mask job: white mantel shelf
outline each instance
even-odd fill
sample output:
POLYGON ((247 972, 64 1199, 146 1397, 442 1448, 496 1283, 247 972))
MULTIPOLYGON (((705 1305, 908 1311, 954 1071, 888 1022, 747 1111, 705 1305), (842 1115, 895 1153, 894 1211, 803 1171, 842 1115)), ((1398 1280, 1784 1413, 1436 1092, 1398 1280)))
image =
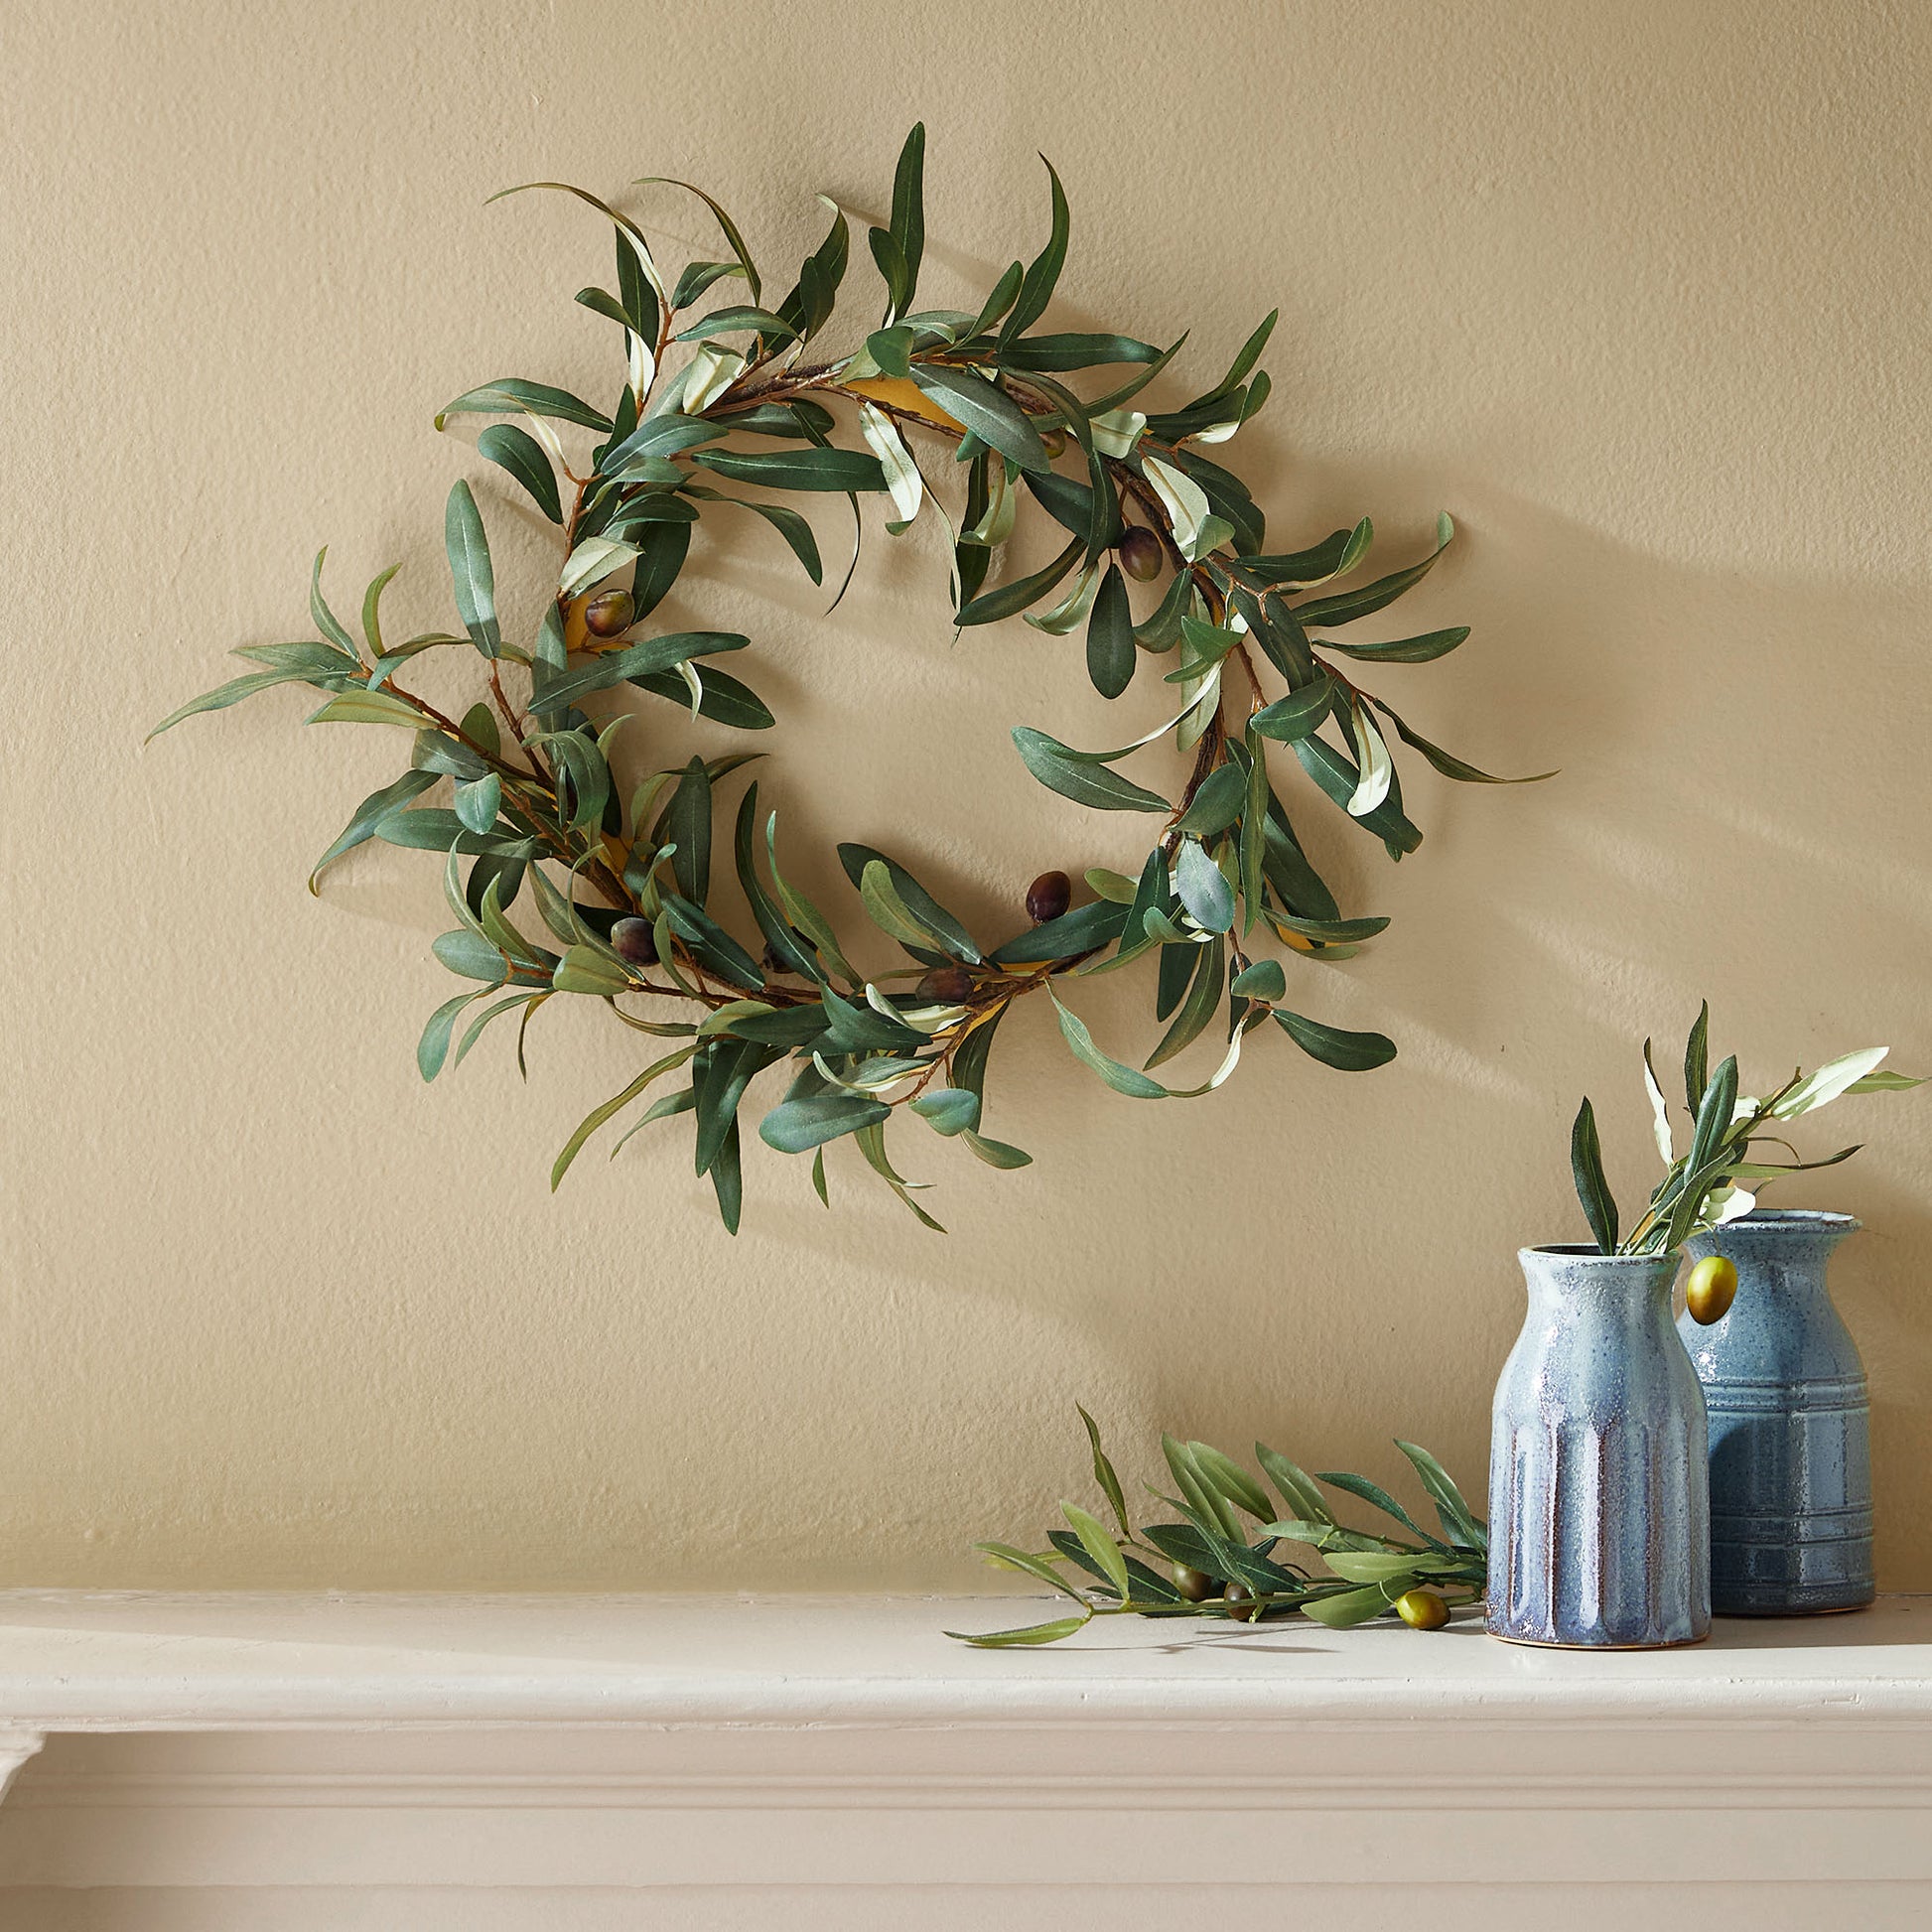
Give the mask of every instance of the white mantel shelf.
POLYGON ((178 1594, 0 1591, 0 1725, 33 1731, 323 1728, 371 1725, 1124 1725, 1467 1721, 1501 1724, 1669 1721, 1717 1725, 1837 1722, 1932 1724, 1932 1597, 1890 1597, 1861 1616, 1717 1622, 1711 1642, 1667 1652, 1547 1652, 1490 1641, 1473 1619, 1428 1635, 1385 1623, 1334 1633, 1304 1620, 1254 1627, 1110 1617, 1058 1646, 987 1652, 951 1640, 945 1630, 992 1630, 1054 1615, 1050 1598, 888 1596, 483 1596, 178 1594))
POLYGON ((326 1932, 376 1925, 418 1932, 978 1932, 1098 1922, 1118 1932, 1229 1917, 1273 1931, 1290 1882, 1296 1911, 1390 1913, 1449 1929, 1560 1923, 1571 1932, 1642 1922, 1649 1932, 1914 1927, 1932 1925, 1932 1598, 1891 1598, 1854 1617, 1719 1623, 1711 1643, 1673 1652, 1579 1654, 1508 1648, 1461 1620, 1445 1632, 1110 1620, 1048 1649, 978 1652, 945 1637, 1049 1615, 1044 1599, 1017 1597, 197 1595, 0 1592, 0 1765, 21 1771, 0 1813, 0 1932, 326 1932))

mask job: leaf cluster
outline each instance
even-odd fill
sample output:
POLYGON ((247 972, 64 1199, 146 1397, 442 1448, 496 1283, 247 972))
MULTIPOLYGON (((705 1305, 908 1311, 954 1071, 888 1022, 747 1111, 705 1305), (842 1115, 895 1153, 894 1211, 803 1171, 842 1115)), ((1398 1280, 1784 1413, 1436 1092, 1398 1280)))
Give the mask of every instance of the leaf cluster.
POLYGON ((1440 1534, 1423 1529, 1397 1499, 1365 1476, 1331 1470, 1314 1477, 1264 1444, 1253 1447, 1261 1478, 1210 1445, 1163 1436, 1161 1446, 1175 1495, 1148 1487, 1174 1519, 1135 1525, 1122 1484, 1092 1417, 1081 1408, 1106 1520, 1077 1504, 1061 1502, 1064 1527, 1048 1531, 1044 1551, 988 1541, 975 1546, 994 1566, 1030 1575, 1071 1601, 1072 1611, 1043 1623, 984 1633, 946 1633, 982 1648, 1036 1646, 1070 1636, 1098 1616, 1126 1614, 1249 1621, 1299 1614, 1341 1629, 1393 1612, 1400 1596, 1415 1588, 1434 1590, 1450 1604, 1478 1601, 1487 1583, 1487 1530, 1437 1458, 1415 1444, 1397 1441, 1434 1506, 1440 1534), (1322 1483, 1368 1505, 1396 1525, 1400 1535, 1343 1525, 1322 1483), (1315 1570, 1287 1553, 1313 1553, 1322 1568, 1315 1570))
POLYGON ((1690 1125, 1687 1149, 1677 1153, 1672 1113, 1654 1064, 1650 1039, 1643 1043, 1643 1069, 1656 1146, 1667 1170, 1637 1222, 1620 1238, 1620 1214, 1604 1173, 1592 1102, 1585 1097, 1571 1132, 1573 1179, 1598 1253, 1673 1254, 1693 1235, 1751 1213, 1763 1186, 1790 1173, 1835 1166, 1861 1151, 1855 1144, 1820 1160, 1804 1161, 1776 1129, 1845 1095, 1903 1090, 1922 1084, 1924 1079, 1878 1069, 1889 1048, 1864 1048, 1840 1056, 1808 1074, 1799 1069, 1764 1099, 1740 1093, 1736 1056, 1728 1054, 1714 1071, 1709 1068, 1709 1003, 1704 1002, 1687 1037, 1683 1066, 1684 1111, 1690 1125), (1789 1160, 1768 1159, 1756 1151, 1762 1144, 1791 1155, 1789 1160))

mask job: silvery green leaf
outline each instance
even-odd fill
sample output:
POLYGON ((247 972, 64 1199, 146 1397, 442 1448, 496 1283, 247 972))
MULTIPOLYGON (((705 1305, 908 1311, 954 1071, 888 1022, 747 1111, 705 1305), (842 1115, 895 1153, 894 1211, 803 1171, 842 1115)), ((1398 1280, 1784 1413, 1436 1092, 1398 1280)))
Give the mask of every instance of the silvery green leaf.
POLYGON ((1889 1070, 1873 1073, 1854 1081, 1845 1091, 1849 1095, 1863 1094, 1872 1092, 1905 1090, 1925 1083, 1925 1076, 1908 1076, 1889 1070))
POLYGON ((1032 1165, 1032 1157, 1020 1149, 1009 1144, 985 1137, 970 1129, 962 1130, 959 1137, 978 1159, 998 1169, 1009 1170, 1032 1165))
POLYGON ((1707 1213, 1715 1206, 1716 1212, 1710 1215, 1710 1226, 1723 1226, 1753 1211, 1756 1205, 1756 1194, 1734 1186, 1715 1198, 1707 1206, 1707 1213))
POLYGON ((1051 465, 1032 420, 1006 392, 970 368, 923 361, 912 366, 914 383, 962 426, 1025 471, 1046 471, 1051 465))
POLYGON ((1602 1169, 1599 1138, 1590 1101, 1586 1096, 1573 1125, 1572 1144, 1573 1177, 1577 1192, 1599 1252, 1607 1255, 1616 1252, 1619 1227, 1617 1207, 1602 1169))
POLYGON ((699 715, 702 709, 705 695, 703 682, 696 668, 689 659, 680 659, 675 667, 689 694, 690 709, 693 716, 699 715))
POLYGON ((1373 1069, 1392 1061, 1397 1051, 1394 1042, 1378 1033, 1349 1031, 1327 1027, 1282 1008, 1275 1008, 1272 1017, 1305 1052, 1341 1071, 1360 1071, 1373 1069))
POLYGON ((860 424, 862 435, 880 462, 897 515, 894 534, 910 524, 916 516, 924 494, 921 474, 891 420, 870 401, 861 405, 860 424))
POLYGON ((1094 444, 1103 455, 1118 460, 1126 460, 1146 429, 1147 417, 1139 411, 1116 409, 1091 416, 1090 421, 1094 444))
POLYGON ((468 483, 460 480, 453 486, 446 506, 446 546, 458 608, 468 632, 479 651, 487 658, 496 658, 502 645, 495 607, 491 561, 482 520, 468 483))
POLYGON ((340 722, 392 725, 417 730, 424 725, 424 715, 405 701, 386 692, 350 690, 343 693, 310 715, 305 723, 340 722))
POLYGON ((1423 579, 1453 538, 1455 527, 1448 512, 1439 514, 1436 547, 1422 562, 1357 589, 1296 607, 1296 616, 1306 626, 1312 627, 1345 623, 1383 609, 1423 579))
POLYGON ((1105 1574, 1119 1597, 1125 1600, 1130 1593, 1128 1572, 1123 1554, 1113 1538, 1091 1513, 1064 1499, 1061 1504, 1063 1515, 1084 1549, 1105 1574))
POLYGON ((910 1102, 911 1111, 923 1118, 941 1135, 953 1136, 978 1127, 981 1105, 980 1096, 967 1088, 941 1087, 921 1095, 910 1102))
POLYGON ((1096 1045, 1083 1022, 1060 1003, 1049 984, 1049 996, 1053 1001, 1062 1034, 1074 1055, 1097 1073, 1111 1087, 1127 1096, 1148 1099, 1169 1097, 1169 1091, 1162 1083, 1113 1059, 1096 1045))
POLYGON ((454 1023, 465 1009, 488 989, 457 995, 438 1008, 427 1023, 417 1048, 417 1061, 421 1077, 426 1081, 433 1081, 441 1069, 448 1054, 454 1023))
POLYGON ((962 539, 994 548, 1008 540, 1014 526, 1017 509, 1017 494, 1013 483, 1013 473, 1004 459, 996 456, 988 458, 987 483, 988 495, 986 510, 962 539))
POLYGON ((1660 1156, 1668 1168, 1675 1160, 1673 1138, 1668 1106, 1657 1079, 1651 1060, 1651 1043, 1647 1038, 1643 1048, 1644 1080, 1652 1110, 1654 1137, 1660 1156))
POLYGON ((1089 868, 1084 875, 1087 885, 1100 897, 1113 903, 1132 904, 1137 895, 1137 883, 1121 874, 1104 868, 1089 868))
POLYGON ((594 535, 579 542, 567 560, 559 580, 559 595, 572 598, 637 557, 639 553, 636 545, 594 535))
POLYGON ((1221 694, 1221 666, 1217 664, 1196 686, 1183 686, 1190 694, 1190 701, 1176 727, 1176 746, 1183 751, 1189 750, 1198 742, 1217 713, 1221 694))
POLYGON ((1360 818, 1375 810, 1388 796, 1393 775, 1393 764, 1385 742, 1362 706, 1351 701, 1349 708, 1350 725, 1359 759, 1360 778, 1345 807, 1349 815, 1360 818))
POLYGON ((1223 934, 1232 924, 1235 909, 1233 895, 1221 870, 1195 837, 1183 838, 1175 856, 1174 878, 1176 890, 1186 909, 1204 929, 1223 934))
POLYGON ((713 214, 747 281, 755 304, 762 299, 759 273, 740 230, 729 214, 708 193, 692 184, 675 178, 661 177, 637 178, 633 186, 662 185, 679 187, 703 202, 713 214))
POLYGON ((1044 786, 1076 801, 1102 809, 1168 812, 1169 801, 1115 772, 1103 761, 1073 752, 1044 734, 1024 726, 1012 730, 1013 741, 1028 768, 1044 786))
POLYGON ((1150 456, 1144 459, 1145 473, 1169 516, 1176 546, 1187 560, 1196 561, 1206 552, 1203 543, 1204 528, 1211 514, 1207 497, 1198 484, 1179 471, 1150 456))
POLYGON ((895 1009, 895 1016, 901 1024, 930 1036, 945 1032, 967 1016, 971 1009, 957 1004, 945 1004, 895 1009))
POLYGON ((1068 592, 1056 606, 1042 614, 1026 613, 1026 623, 1050 634, 1064 635, 1086 620, 1100 582, 1101 564, 1096 559, 1083 569, 1068 592))
POLYGON ((876 858, 863 866, 860 887, 861 897, 869 915, 888 936, 911 947, 949 952, 953 949, 936 930, 917 917, 897 891, 888 864, 876 858))
POLYGON ((1299 1605, 1304 1614, 1332 1628, 1347 1628, 1369 1620, 1390 1608, 1394 1599, 1380 1583, 1309 1598, 1299 1605))
MULTIPOLYGON (((478 452, 509 473, 522 486, 550 521, 561 525, 563 516, 554 471, 543 449, 528 432, 514 425, 493 424, 485 428, 478 440, 478 452)), ((380 654, 379 640, 373 647, 380 654)))
POLYGON ((479 980, 492 986, 501 983, 508 975, 511 966, 503 954, 479 932, 459 928, 440 935, 432 943, 432 953, 445 967, 460 976, 479 980))
MULTIPOLYGON (((299 669, 278 669, 245 674, 192 700, 172 713, 149 733, 144 743, 191 716, 227 707, 256 692, 284 683, 309 681, 309 673, 299 669)), ((412 713, 412 722, 420 726, 422 718, 412 713)))
POLYGON ((1231 981, 1230 991, 1241 997, 1268 1002, 1278 1001, 1286 995, 1286 977, 1281 963, 1271 958, 1253 962, 1231 981))
POLYGON ((1418 1565, 1416 1553, 1336 1552, 1325 1553, 1324 1559, 1331 1572, 1349 1582, 1360 1584, 1378 1583, 1408 1576, 1418 1565))
POLYGON ((553 1165, 551 1185, 554 1192, 578 1153, 594 1133, 644 1091, 651 1081, 663 1073, 689 1061, 697 1050, 696 1043, 680 1048, 649 1066, 618 1094, 595 1109, 577 1128, 553 1165))
POLYGON ((607 997, 625 991, 630 983, 628 974, 618 962, 587 946, 573 945, 565 952, 552 974, 552 982, 557 991, 598 995, 607 997))
POLYGON ((1204 836, 1224 830, 1242 815, 1248 787, 1247 775, 1236 763, 1230 762, 1218 766, 1201 782, 1187 808, 1175 825, 1177 830, 1204 836))
POLYGON ((1827 1063, 1807 1076, 1772 1108, 1772 1117, 1780 1119, 1793 1119, 1835 1100, 1861 1080, 1870 1075, 1890 1050, 1883 1046, 1857 1050, 1827 1063))
POLYGON ((478 779, 457 785, 453 795, 453 804, 458 817, 469 830, 480 834, 487 834, 494 826, 501 799, 501 779, 496 773, 490 772, 478 779))
POLYGON ((684 374, 679 404, 683 415, 696 416, 726 392, 747 367, 747 358, 742 354, 722 348, 716 344, 708 343, 700 345, 684 374))
POLYGON ((802 1153, 864 1128, 878 1125, 890 1118, 891 1110, 887 1103, 848 1093, 831 1093, 785 1101, 765 1115, 759 1125, 759 1136, 766 1144, 784 1153, 802 1153))
POLYGON ((943 1634, 976 1647, 997 1648, 1041 1646, 1061 1640, 1083 1629, 1091 1617, 1083 1614, 1059 1618, 1032 1626, 980 1633, 971 1633, 948 1630, 943 1634))
POLYGON ((442 431, 450 414, 477 413, 500 415, 529 414, 573 423, 606 433, 612 429, 611 419, 568 392, 518 378, 502 378, 456 398, 434 417, 434 426, 442 431))

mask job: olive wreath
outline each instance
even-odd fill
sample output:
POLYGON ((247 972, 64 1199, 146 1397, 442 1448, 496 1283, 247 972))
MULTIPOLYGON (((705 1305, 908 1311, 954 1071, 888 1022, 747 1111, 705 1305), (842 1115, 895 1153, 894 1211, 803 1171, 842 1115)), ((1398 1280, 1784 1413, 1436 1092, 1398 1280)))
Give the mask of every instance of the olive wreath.
POLYGON ((737 1231, 742 1195, 739 1109, 754 1078, 790 1055, 793 1077, 758 1132, 775 1150, 811 1154, 814 1186, 828 1200, 823 1149, 845 1136, 925 1226, 938 1228, 887 1152, 886 1125, 902 1108, 998 1169, 1032 1157, 981 1132, 988 1054, 1003 1016, 1043 987, 1069 1049, 1115 1091, 1143 1100, 1197 1096, 1223 1084, 1251 1031, 1271 1018, 1307 1054, 1343 1071, 1387 1063, 1395 1044, 1292 1011, 1283 963, 1248 949, 1258 926, 1291 951, 1326 961, 1348 957, 1388 921, 1345 917, 1305 852, 1267 770, 1267 746, 1286 746, 1317 786, 1399 860, 1423 838, 1407 815, 1383 724, 1453 780, 1505 783, 1441 750, 1352 680, 1336 660, 1412 664, 1444 657, 1469 634, 1459 626, 1384 642, 1349 642, 1331 632, 1384 610, 1423 579, 1453 535, 1446 514, 1429 556, 1356 589, 1321 589, 1361 566, 1373 534, 1367 518, 1297 552, 1266 551, 1263 513, 1237 476, 1200 452, 1230 439, 1265 403, 1270 379, 1257 366, 1276 315, 1255 329, 1220 381, 1178 408, 1149 414, 1131 405, 1179 350, 1112 334, 1037 333, 1067 253, 1068 205, 1050 163, 1051 233, 1031 264, 1011 263, 977 314, 912 308, 923 252, 923 125, 899 153, 890 222, 867 233, 886 291, 885 319, 856 351, 808 362, 804 352, 832 319, 850 248, 844 208, 775 309, 736 222, 705 191, 681 182, 715 216, 730 258, 692 261, 668 284, 637 222, 588 192, 558 183, 616 225, 618 289, 583 288, 575 299, 621 331, 626 376, 611 414, 546 383, 508 377, 462 394, 436 417, 498 416, 477 443, 562 534, 557 589, 528 651, 503 637, 484 523, 466 481, 451 489, 444 530, 462 631, 385 641, 378 607, 393 568, 368 585, 357 639, 311 585, 314 639, 238 647, 255 669, 185 705, 156 729, 292 681, 330 694, 308 721, 399 726, 415 736, 408 769, 360 803, 310 879, 367 840, 440 852, 454 926, 432 949, 469 987, 436 1010, 417 1046, 424 1078, 462 1060, 493 1020, 519 1013, 518 1066, 530 1018, 559 993, 602 1000, 627 1029, 677 1041, 584 1119, 554 1163, 553 1188, 587 1141, 674 1071, 689 1077, 628 1127, 687 1112, 726 1226, 737 1231), (847 497, 859 556, 861 492, 888 495, 897 536, 929 505, 950 530, 955 623, 971 627, 1015 616, 1055 636, 1083 626, 1090 679, 1106 699, 1123 695, 1146 652, 1174 690, 1173 715, 1118 750, 1080 752, 1030 726, 1012 731, 1019 757, 1041 785, 1084 806, 1159 816, 1162 829, 1136 878, 1095 868, 1077 904, 1065 874, 1047 873, 1027 894, 1028 928, 988 948, 892 856, 855 842, 837 852, 870 919, 914 964, 864 975, 827 915, 778 869, 775 813, 760 814, 756 781, 739 798, 729 848, 761 954, 736 938, 716 912, 715 824, 724 780, 755 754, 696 759, 647 773, 626 802, 609 760, 625 712, 598 724, 581 707, 623 683, 747 732, 774 723, 760 697, 713 661, 749 644, 736 632, 638 630, 678 578, 699 515, 733 505, 769 522, 816 585, 825 577, 814 527, 792 506, 718 485, 847 497), (1064 984, 1152 956, 1161 1038, 1140 1069, 1107 1055, 1060 996, 1064 984), (418 653, 468 644, 485 659, 488 697, 455 719, 397 681, 418 653), (1044 568, 988 590, 989 564, 1013 528, 1023 491, 1069 534, 1044 568), (1168 736, 1191 761, 1175 801, 1120 773, 1118 761, 1168 736), (1220 1017, 1226 1055, 1201 1085, 1174 1089, 1153 1076, 1220 1017), (931 440, 966 470, 963 508, 949 512, 912 448, 931 440), (1100 396, 1078 397, 1060 378, 1110 364, 1133 372, 1100 396), (855 406, 865 451, 836 446, 831 400, 855 406), (524 889, 557 950, 531 938, 510 916, 524 889), (594 436, 585 468, 568 459, 557 425, 594 436), (1139 617, 1127 587, 1168 578, 1139 617), (735 283, 749 300, 700 309, 709 292, 735 283), (504 685, 505 662, 529 674, 521 703, 504 685), (1270 699, 1256 652, 1286 688, 1270 699), (447 776, 449 805, 420 802, 447 776))

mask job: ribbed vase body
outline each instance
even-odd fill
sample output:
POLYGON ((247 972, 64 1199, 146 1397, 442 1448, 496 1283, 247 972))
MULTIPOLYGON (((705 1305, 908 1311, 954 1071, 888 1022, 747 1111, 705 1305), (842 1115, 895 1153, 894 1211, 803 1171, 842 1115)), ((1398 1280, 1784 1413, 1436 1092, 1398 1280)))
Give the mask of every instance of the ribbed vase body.
POLYGON ((1695 1642, 1708 1634, 1711 1611, 1707 1430, 1703 1392, 1670 1314, 1676 1257, 1603 1256, 1592 1251, 1558 1248, 1521 1251, 1528 1292, 1528 1315, 1497 1386, 1492 1423, 1488 1629, 1508 1641, 1568 1647, 1655 1647, 1695 1642))

